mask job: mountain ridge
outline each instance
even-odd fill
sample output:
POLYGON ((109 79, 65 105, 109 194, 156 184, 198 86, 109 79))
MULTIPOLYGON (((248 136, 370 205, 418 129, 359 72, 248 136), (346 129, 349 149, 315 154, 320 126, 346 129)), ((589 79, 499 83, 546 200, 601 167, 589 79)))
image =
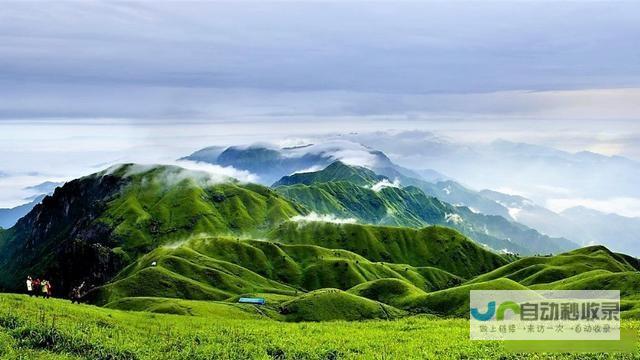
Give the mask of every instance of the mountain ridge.
POLYGON ((345 218, 354 218, 362 222, 375 224, 418 227, 436 224, 455 228, 480 243, 486 244, 497 250, 505 249, 515 253, 530 254, 565 251, 576 245, 565 239, 553 239, 540 234, 534 230, 512 222, 500 216, 479 214, 465 207, 457 207, 446 203, 434 197, 427 196, 421 189, 413 185, 404 187, 392 184, 388 179, 365 168, 355 167, 341 163, 335 163, 322 170, 285 177, 282 182, 275 182, 275 190, 292 201, 296 202, 318 213, 332 213, 345 218), (386 186, 374 189, 373 182, 386 180, 386 186))

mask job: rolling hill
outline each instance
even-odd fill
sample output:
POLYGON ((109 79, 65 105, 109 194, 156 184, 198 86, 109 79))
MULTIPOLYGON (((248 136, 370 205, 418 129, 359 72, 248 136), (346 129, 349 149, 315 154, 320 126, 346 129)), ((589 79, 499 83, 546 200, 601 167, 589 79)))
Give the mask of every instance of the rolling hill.
POLYGON ((470 291, 475 290, 527 290, 528 288, 518 283, 508 279, 501 278, 484 282, 467 284, 422 295, 410 299, 401 307, 413 312, 426 313, 443 316, 469 317, 469 307, 470 291))
POLYGON ((404 316, 404 312, 385 304, 336 289, 322 289, 305 294, 289 301, 281 305, 281 313, 290 321, 320 321, 343 320, 351 321, 373 319, 384 319, 388 320, 404 316))
MULTIPOLYGON (((242 239, 235 237, 196 237, 179 244, 160 247, 145 255, 119 273, 112 281, 93 292, 92 301, 99 304, 105 304, 131 297, 153 297, 184 298, 200 300, 225 300, 241 294, 266 293, 292 296, 324 288, 336 288, 344 290, 372 280, 395 278, 426 291, 442 289, 461 284, 464 279, 440 268, 427 266, 431 262, 426 258, 413 266, 401 263, 382 263, 371 261, 356 253, 340 249, 332 249, 309 244, 287 244, 264 240, 242 239)), ((462 240, 472 245, 467 249, 457 249, 458 256, 466 258, 484 255, 496 263, 489 267, 494 268, 507 262, 497 256, 477 247, 467 240, 462 240)), ((423 238, 422 242, 435 241, 423 238)), ((405 249, 408 254, 414 248, 405 249)), ((428 256, 436 257, 435 253, 428 256)))
POLYGON ((352 287, 348 292, 358 296, 374 300, 400 308, 409 304, 415 299, 427 294, 425 291, 404 281, 397 279, 385 278, 383 279, 374 280, 352 287))
POLYGON ((324 222, 284 222, 270 233, 268 237, 290 244, 307 244, 320 246, 332 249, 344 249, 358 254, 372 261, 436 267, 462 277, 468 278, 488 271, 506 264, 506 259, 477 245, 456 231, 445 227, 433 226, 419 229, 351 224, 336 224, 324 222))
POLYGON ((474 290, 620 290, 621 302, 624 318, 638 318, 640 308, 640 273, 637 268, 637 259, 613 253, 602 247, 592 247, 550 257, 529 257, 513 262, 486 274, 481 275, 461 285, 429 292, 397 279, 381 279, 364 283, 347 290, 351 293, 388 304, 400 309, 414 313, 427 313, 444 316, 468 317, 469 291, 474 290), (629 260, 636 260, 636 265, 632 264, 629 260))
POLYGON ((546 284, 552 283, 578 275, 589 273, 595 270, 604 271, 612 273, 637 272, 640 268, 637 259, 620 254, 613 253, 602 246, 592 246, 553 256, 539 257, 528 257, 513 262, 503 267, 477 277, 470 282, 475 283, 504 278, 508 278, 526 286, 546 284))
MULTIPOLYGON (((459 243, 450 240, 444 245, 437 237, 438 231, 454 231, 440 228, 428 228, 421 230, 378 227, 366 225, 321 223, 299 224, 288 222, 281 226, 299 226, 302 230, 293 233, 294 245, 287 238, 280 242, 229 237, 207 237, 193 238, 181 244, 161 247, 144 256, 121 272, 113 281, 93 291, 91 295, 93 301, 114 308, 128 308, 162 312, 188 312, 179 299, 206 300, 221 304, 234 303, 240 295, 267 297, 270 305, 264 309, 271 318, 292 321, 358 320, 403 316, 404 312, 461 317, 468 316, 469 290, 581 289, 620 289, 626 318, 633 315, 640 306, 637 290, 640 285, 634 258, 612 253, 602 247, 586 248, 555 256, 524 258, 501 266, 467 281, 441 268, 450 268, 452 272, 461 271, 455 263, 469 264, 482 262, 482 256, 495 256, 461 237, 459 243), (432 266, 413 266, 400 263, 371 261, 356 252, 363 244, 372 249, 401 249, 405 254, 390 254, 407 264, 416 261, 432 266), (411 246, 411 241, 417 241, 435 247, 423 253, 420 246, 411 246), (387 231, 427 232, 423 236, 394 233, 383 234, 387 231), (330 247, 343 243, 340 236, 345 236, 347 245, 337 249, 330 247), (449 259, 452 263, 443 263, 441 259, 449 259), (178 299, 174 305, 169 298, 178 299), (318 241, 327 247, 317 246, 318 241)), ((368 256, 379 256, 373 251, 368 251, 368 256)))

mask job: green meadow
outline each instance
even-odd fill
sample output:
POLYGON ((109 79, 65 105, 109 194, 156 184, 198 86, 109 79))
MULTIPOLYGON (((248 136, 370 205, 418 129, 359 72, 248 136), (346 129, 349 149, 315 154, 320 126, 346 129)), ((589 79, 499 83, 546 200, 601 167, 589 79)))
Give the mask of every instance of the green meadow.
MULTIPOLYGON (((509 353, 501 342, 469 341, 468 320, 436 318, 422 315, 390 320, 309 322, 280 322, 261 314, 254 308, 225 303, 179 300, 184 308, 192 309, 192 315, 178 315, 106 309, 90 305, 74 305, 65 300, 32 298, 22 295, 0 294, 0 357, 4 359, 280 359, 419 359, 439 358, 460 359, 518 359, 525 358, 590 359, 640 359, 640 346, 632 353, 604 354, 593 353, 561 354, 527 354, 509 353)), ((624 320, 623 327, 639 333, 640 321, 624 320)))

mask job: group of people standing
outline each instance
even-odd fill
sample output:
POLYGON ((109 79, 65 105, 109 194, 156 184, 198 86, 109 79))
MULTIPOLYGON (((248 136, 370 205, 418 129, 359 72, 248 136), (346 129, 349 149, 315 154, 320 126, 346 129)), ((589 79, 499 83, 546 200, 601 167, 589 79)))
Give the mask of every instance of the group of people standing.
MULTIPOLYGON (((27 276, 26 283, 27 293, 31 296, 41 296, 45 298, 50 298, 52 295, 52 285, 50 281, 45 279, 36 278, 34 281, 31 276, 27 276)), ((69 295, 70 300, 74 303, 80 303, 87 291, 85 282, 84 281, 78 286, 74 287, 71 291, 69 295)))
POLYGON ((45 279, 41 279, 37 278, 35 280, 28 276, 26 282, 27 291, 30 296, 42 296, 45 298, 51 297, 52 293, 52 286, 51 282, 45 279))

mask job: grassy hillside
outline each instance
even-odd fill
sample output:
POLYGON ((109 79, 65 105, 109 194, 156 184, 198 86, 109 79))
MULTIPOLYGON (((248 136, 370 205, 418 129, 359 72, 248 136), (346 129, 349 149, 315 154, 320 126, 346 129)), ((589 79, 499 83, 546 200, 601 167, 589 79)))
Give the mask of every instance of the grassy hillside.
POLYGON ((485 274, 479 276, 471 281, 475 283, 502 278, 507 278, 527 286, 531 285, 551 283, 596 270, 605 270, 613 273, 633 271, 637 270, 628 262, 626 257, 613 253, 601 246, 592 246, 554 256, 540 257, 527 257, 485 274))
POLYGON ((397 308, 413 312, 432 314, 440 316, 468 317, 469 309, 469 291, 474 290, 526 290, 527 288, 513 281, 506 279, 501 279, 480 283, 468 284, 428 293, 397 279, 381 279, 359 285, 349 290, 350 293, 360 296, 392 305, 397 308))
POLYGON ((371 281, 358 285, 348 290, 349 293, 359 296, 377 301, 400 308, 404 307, 415 299, 420 297, 426 295, 425 291, 406 282, 398 279, 385 278, 371 281))
POLYGON ((56 279, 55 287, 62 292, 83 280, 96 285, 107 281, 127 264, 158 246, 178 241, 198 233, 217 234, 261 234, 285 219, 304 212, 302 208, 290 202, 268 188, 252 184, 241 184, 231 179, 213 178, 206 173, 190 171, 174 166, 144 166, 127 164, 67 183, 35 208, 14 227, 0 234, 0 288, 19 289, 28 274, 56 279))
POLYGON ((550 283, 535 285, 530 286, 533 289, 550 290, 582 290, 586 289, 609 290, 620 290, 620 297, 630 300, 640 300, 640 272, 612 272, 605 270, 594 270, 550 283))
POLYGON ((434 292, 408 299, 408 301, 401 307, 415 312, 428 313, 443 316, 469 317, 469 301, 470 297, 469 292, 472 290, 527 290, 526 287, 508 279, 497 279, 491 281, 469 284, 434 292))
POLYGON ((318 183, 322 183, 338 181, 345 181, 360 186, 370 186, 385 178, 364 167, 347 165, 339 161, 335 161, 321 171, 295 173, 295 174, 283 177, 272 186, 275 187, 285 185, 301 184, 308 185, 318 183))
POLYGON ((242 304, 208 301, 185 300, 170 298, 148 297, 134 297, 132 298, 124 298, 106 305, 105 308, 132 311, 191 316, 201 316, 211 320, 217 320, 232 319, 241 320, 262 319, 266 316, 254 306, 242 304))
POLYGON ((113 201, 109 202, 106 210, 97 220, 113 228, 113 236, 121 240, 123 250, 128 253, 142 253, 147 252, 161 244, 182 240, 194 234, 236 233, 245 234, 259 233, 290 217, 300 213, 301 209, 285 200, 268 188, 253 184, 240 184, 230 179, 219 181, 209 179, 206 174, 187 171, 177 167, 163 166, 142 170, 138 173, 126 167, 115 170, 114 175, 129 178, 129 183, 113 201))
MULTIPOLYGON (((276 358, 315 359, 395 359, 426 358, 477 359, 486 358, 541 358, 539 354, 508 354, 502 342, 469 341, 469 322, 462 319, 438 319, 422 317, 413 317, 390 321, 293 323, 278 322, 267 319, 249 319, 244 313, 220 311, 210 312, 203 316, 183 316, 119 311, 83 305, 71 305, 68 301, 36 299, 13 295, 0 295, 0 358, 15 359, 172 359, 272 359, 276 358)), ((555 359, 631 358, 640 356, 640 345, 633 354, 556 354, 555 359)), ((640 323, 636 321, 622 321, 623 328, 640 331, 640 323)))
POLYGON ((125 269, 111 282, 93 291, 89 298, 95 303, 121 309, 169 312, 181 314, 191 313, 180 304, 173 303, 167 298, 235 302, 240 295, 258 294, 269 299, 269 317, 275 319, 318 321, 333 319, 348 320, 383 317, 366 299, 393 307, 387 311, 389 317, 400 316, 398 309, 416 313, 427 313, 442 316, 468 316, 469 290, 580 289, 619 289, 630 314, 636 311, 640 279, 629 264, 618 262, 615 255, 598 246, 552 257, 531 257, 508 263, 498 255, 489 252, 462 238, 455 241, 449 237, 451 230, 437 227, 419 230, 347 224, 315 223, 292 224, 299 230, 286 230, 287 234, 295 235, 296 243, 282 243, 233 237, 195 237, 183 243, 157 248, 125 269), (502 266, 465 283, 463 278, 441 269, 448 268, 452 271, 471 271, 481 263, 502 266), (373 258, 382 255, 402 259, 404 263, 419 262, 422 266, 435 261, 438 267, 404 265, 400 263, 373 262, 356 252, 365 248, 373 258), (340 246, 354 251, 338 249, 331 246, 340 246), (560 280, 554 282, 546 281, 559 276, 560 280), (329 248, 311 244, 321 242, 329 248), (162 299, 159 305, 150 298, 162 299))
POLYGON ((90 299, 100 305, 131 297, 162 297, 204 300, 222 300, 246 293, 263 293, 295 295, 308 291, 326 288, 337 288, 345 290, 368 281, 385 278, 396 278, 426 291, 442 289, 462 283, 463 279, 438 268, 428 267, 416 267, 408 265, 372 262, 360 255, 346 250, 329 249, 313 245, 289 244, 229 237, 203 237, 191 239, 183 243, 157 248, 125 269, 111 282, 93 292, 90 299))
MULTIPOLYGON (((332 214, 342 218, 353 218, 363 223, 385 225, 419 227, 423 226, 427 223, 417 214, 406 208, 409 204, 418 203, 423 207, 429 207, 431 203, 438 200, 425 198, 423 203, 416 199, 410 202, 409 196, 396 196, 408 194, 387 187, 378 192, 346 181, 323 183, 311 186, 301 185, 283 186, 276 188, 276 191, 285 197, 319 214, 332 214)), ((425 210, 425 214, 431 214, 435 219, 445 217, 444 213, 438 215, 438 208, 434 206, 431 212, 425 210)))
POLYGON ((388 320, 402 316, 403 312, 391 306, 335 289, 323 289, 308 293, 284 303, 281 306, 281 313, 286 316, 287 320, 294 321, 320 321, 343 320, 353 321, 371 319, 384 319, 388 320))
POLYGON ((445 270, 462 277, 469 278, 492 270, 507 263, 503 257, 480 247, 456 231, 445 227, 434 226, 421 229, 375 226, 355 224, 338 224, 318 222, 284 222, 269 234, 270 238, 292 244, 311 244, 333 249, 344 249, 358 254, 372 261, 406 264, 419 267, 430 266, 445 270))

